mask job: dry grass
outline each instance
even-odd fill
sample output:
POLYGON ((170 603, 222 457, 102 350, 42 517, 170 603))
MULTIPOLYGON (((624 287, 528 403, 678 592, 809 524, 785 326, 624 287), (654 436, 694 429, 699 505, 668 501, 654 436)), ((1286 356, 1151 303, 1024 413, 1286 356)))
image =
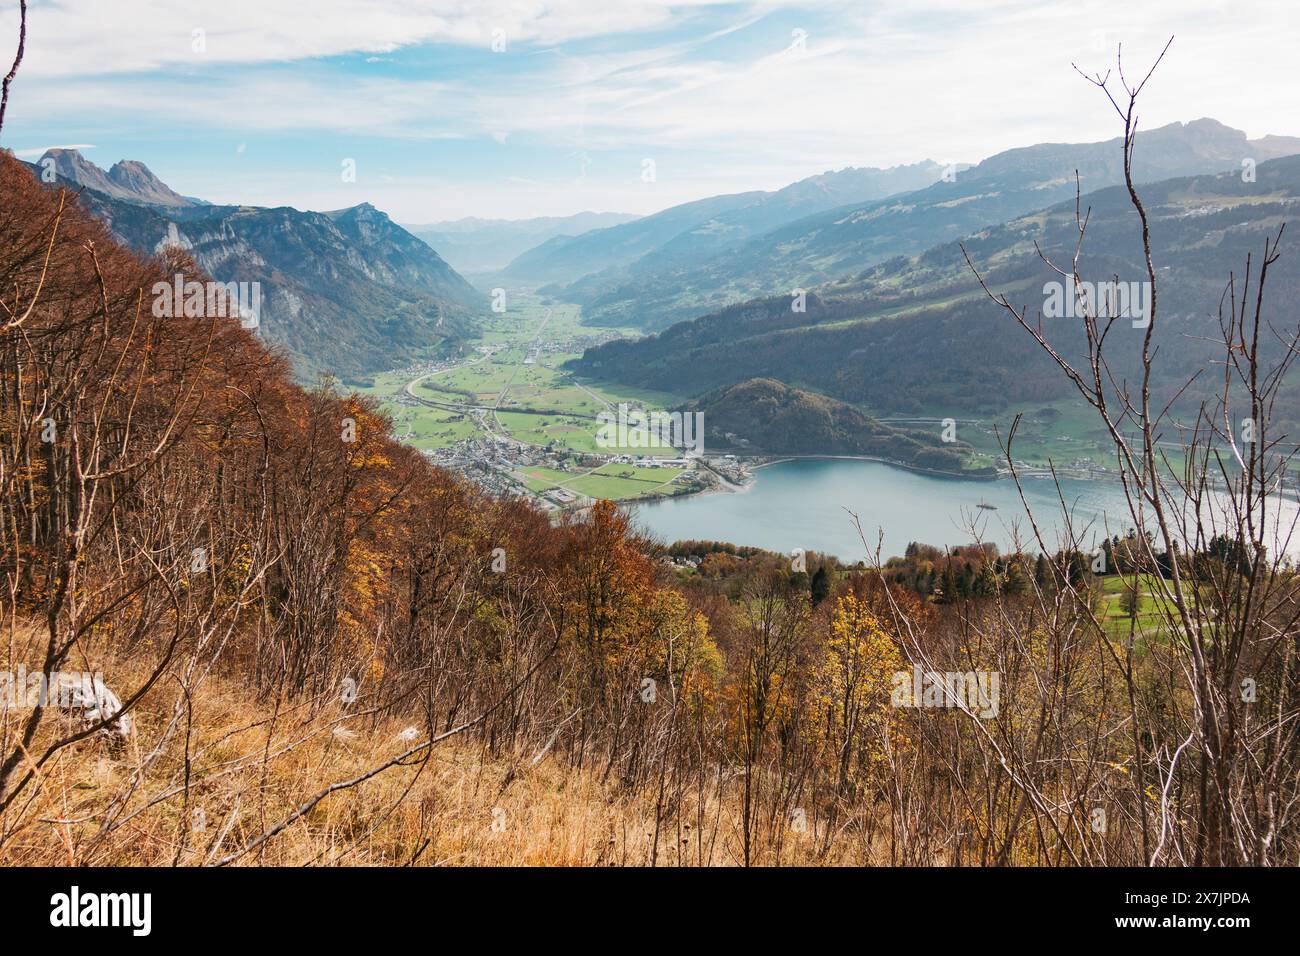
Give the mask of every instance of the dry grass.
MULTIPOLYGON (((90 738, 62 751, 42 768, 39 787, 4 817, 0 865, 211 865, 249 845, 325 788, 376 767, 410 747, 411 723, 342 715, 334 705, 306 717, 301 706, 280 710, 246 700, 232 684, 211 676, 193 701, 188 730, 189 784, 186 788, 187 729, 183 712, 169 737, 177 693, 155 689, 136 710, 137 729, 124 751, 113 754, 105 738, 90 738)), ((729 784, 721 811, 715 795, 661 825, 655 848, 655 805, 650 796, 630 794, 549 754, 532 766, 533 755, 488 754, 470 740, 458 738, 438 745, 424 762, 394 767, 358 786, 333 793, 284 830, 231 865, 420 865, 553 866, 730 865, 739 861, 737 808, 729 784)), ((785 834, 781 863, 811 862, 811 834, 785 834)), ((73 728, 68 717, 47 719, 33 753, 56 733, 73 728)))

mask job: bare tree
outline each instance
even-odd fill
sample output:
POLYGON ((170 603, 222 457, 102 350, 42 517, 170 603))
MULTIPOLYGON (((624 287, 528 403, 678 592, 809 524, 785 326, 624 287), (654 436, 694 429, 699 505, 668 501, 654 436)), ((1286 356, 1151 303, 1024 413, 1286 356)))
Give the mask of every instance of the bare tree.
MULTIPOLYGON (((1265 865, 1292 856, 1295 835, 1296 723, 1300 713, 1294 676, 1300 591, 1284 554, 1293 529, 1280 528, 1277 493, 1296 451, 1270 428, 1279 389, 1296 356, 1299 331, 1278 330, 1266 317, 1264 291, 1270 267, 1279 259, 1283 228, 1266 240, 1258 265, 1248 256, 1243 278, 1230 275, 1219 310, 1218 358, 1222 379, 1218 392, 1198 400, 1176 461, 1161 444, 1161 434, 1175 426, 1174 410, 1194 392, 1195 376, 1163 407, 1152 399, 1152 379, 1159 351, 1158 272, 1153 255, 1149 219, 1133 177, 1138 97, 1168 49, 1168 43, 1144 78, 1134 85, 1125 76, 1121 51, 1114 85, 1110 73, 1088 77, 1106 96, 1123 123, 1124 181, 1141 230, 1141 248, 1150 295, 1135 387, 1114 370, 1108 349, 1123 333, 1115 303, 1081 300, 1084 343, 1081 362, 1054 343, 1038 319, 991 289, 967 253, 967 260, 987 294, 1038 343, 1098 415, 1113 446, 1132 525, 1139 530, 1127 556, 1152 584, 1160 626, 1144 648, 1164 679, 1143 685, 1135 677, 1132 638, 1119 650, 1091 609, 1091 631, 1125 681, 1132 744, 1130 809, 1140 824, 1144 863, 1265 865)), ((1072 262, 1062 267, 1040 248, 1039 257, 1074 291, 1083 287, 1080 262, 1090 217, 1076 200, 1077 238, 1072 262)), ((1013 473, 1014 424, 1004 450, 1013 473)))
POLYGON ((15 77, 23 59, 26 36, 27 8, 27 0, 19 0, 19 36, 17 49, 14 61, 9 71, 0 82, 0 133, 3 129, 3 124, 8 103, 10 86, 15 77))

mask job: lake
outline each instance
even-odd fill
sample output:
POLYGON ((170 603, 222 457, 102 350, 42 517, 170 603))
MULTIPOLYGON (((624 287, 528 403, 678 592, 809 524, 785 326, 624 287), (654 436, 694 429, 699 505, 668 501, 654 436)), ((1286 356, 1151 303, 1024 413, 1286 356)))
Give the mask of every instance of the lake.
MULTIPOLYGON (((996 543, 1004 552, 1013 549, 1013 535, 1018 530, 1025 551, 1039 550, 1013 480, 980 481, 934 477, 872 461, 802 458, 758 469, 750 486, 741 492, 720 492, 644 503, 630 507, 636 524, 665 542, 688 539, 725 541, 787 553, 796 548, 832 554, 851 563, 868 555, 847 511, 857 512, 872 551, 882 534, 881 558, 902 554, 910 541, 918 541, 942 547, 972 542, 972 522, 984 541, 996 543), (981 503, 996 506, 996 510, 979 509, 981 503)), ((1061 479, 1060 486, 1079 542, 1089 548, 1103 537, 1126 533, 1133 523, 1118 482, 1061 479)), ((1023 478, 1026 499, 1049 545, 1054 549, 1060 539, 1063 512, 1055 483, 1049 478, 1023 478)), ((1295 521, 1296 505, 1288 504, 1283 511, 1288 521, 1295 521)))

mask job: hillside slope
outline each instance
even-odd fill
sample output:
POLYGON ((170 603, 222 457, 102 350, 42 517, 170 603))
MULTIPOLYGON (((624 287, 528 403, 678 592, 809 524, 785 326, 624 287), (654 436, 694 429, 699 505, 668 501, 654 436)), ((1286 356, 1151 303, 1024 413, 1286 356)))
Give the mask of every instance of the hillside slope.
MULTIPOLYGON (((621 283, 576 283, 565 290, 566 297, 583 305, 590 322, 636 325, 655 331, 687 318, 758 296, 817 287, 896 256, 911 255, 1074 196, 1076 170, 1085 193, 1122 182, 1122 151, 1118 140, 1086 144, 1042 144, 1002 152, 950 178, 906 195, 805 216, 708 259, 667 263, 623 276, 621 283)), ((1184 124, 1177 123, 1139 134, 1135 158, 1135 175, 1140 183, 1241 168, 1244 160, 1259 162, 1300 152, 1300 139, 1272 136, 1250 141, 1245 134, 1208 118, 1184 124)))
POLYGON ((943 169, 931 161, 887 169, 849 168, 807 178, 776 191, 755 191, 713 197, 681 204, 632 222, 568 239, 554 239, 520 256, 501 274, 505 280, 566 283, 580 280, 601 289, 618 283, 623 269, 645 259, 645 269, 693 262, 813 212, 918 188, 937 180, 943 169))
MULTIPOLYGON (((83 205, 106 225, 118 239, 140 253, 153 255, 172 245, 186 251, 204 271, 219 281, 259 282, 261 286, 260 333, 267 341, 284 349, 303 379, 329 372, 348 382, 364 381, 369 374, 408 363, 438 351, 453 350, 474 333, 475 317, 486 310, 486 299, 425 244, 368 203, 335 212, 306 212, 287 207, 218 206, 194 203, 145 204, 143 191, 130 199, 96 188, 107 176, 83 158, 64 156, 59 169, 73 174, 83 205)), ((131 167, 142 182, 156 180, 141 163, 131 167)))
POLYGON ((493 273, 506 267, 514 259, 530 249, 552 238, 578 236, 584 233, 633 221, 639 217, 630 214, 583 212, 570 216, 514 220, 467 218, 421 225, 403 224, 405 229, 430 245, 445 260, 463 275, 493 273))
MULTIPOLYGON (((794 313, 787 295, 739 304, 637 341, 612 342, 588 351, 575 366, 585 374, 691 395, 755 377, 773 378, 884 412, 982 415, 1064 396, 1069 388, 1033 341, 985 297, 955 241, 920 254, 880 264, 808 297, 806 313, 794 313)), ((1160 278, 1160 314, 1154 338, 1164 355, 1154 389, 1167 398, 1208 358, 1201 336, 1217 326, 1217 311, 1231 271, 1241 272, 1248 254, 1259 255, 1265 237, 1300 214, 1300 155, 1259 164, 1254 183, 1234 173, 1174 179, 1142 186, 1160 278)), ((1039 260, 1034 243, 1068 264, 1076 239, 1073 200, 965 237, 965 244, 992 286, 1037 315, 1047 303, 1045 284, 1058 278, 1039 260)), ((1116 186, 1083 197, 1091 218, 1081 266, 1085 280, 1141 281, 1140 234, 1125 190, 1116 186)), ((1271 302, 1285 304, 1300 294, 1300 258, 1289 235, 1270 274, 1271 302)), ((1140 349, 1121 347, 1141 334, 1124 320, 1112 332, 1113 371, 1118 381, 1133 373, 1140 349)), ((1077 357, 1083 340, 1077 318, 1044 318, 1045 337, 1067 356, 1077 357)))
POLYGON ((970 447, 959 442, 945 444, 939 435, 929 431, 896 429, 873 419, 851 405, 769 379, 753 379, 715 391, 688 405, 686 410, 702 413, 707 447, 741 449, 749 453, 804 455, 841 455, 876 457, 922 469, 952 474, 963 472, 963 459, 970 447))

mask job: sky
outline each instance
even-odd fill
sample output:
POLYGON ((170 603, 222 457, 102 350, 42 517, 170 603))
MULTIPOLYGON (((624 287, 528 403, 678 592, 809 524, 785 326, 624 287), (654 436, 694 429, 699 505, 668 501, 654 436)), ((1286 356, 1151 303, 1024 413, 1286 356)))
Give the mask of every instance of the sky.
MULTIPOLYGON (((27 56, 13 88, 2 143, 30 160, 51 146, 74 146, 105 169, 121 158, 142 160, 176 191, 215 202, 333 210, 369 201, 403 223, 420 224, 471 216, 516 219, 593 210, 644 214, 707 195, 777 187, 829 169, 921 162, 974 162, 1004 149, 1040 142, 1086 142, 1112 138, 1121 132, 1112 108, 1070 65, 1092 73, 1112 65, 1120 42, 1129 73, 1143 72, 1172 34, 1175 42, 1140 104, 1143 128, 1210 116, 1251 135, 1300 135, 1300 74, 1295 69, 1300 7, 1296 0, 1077 0, 825 0, 803 3, 611 0, 30 0, 27 56)), ((7 70, 16 36, 17 0, 0 0, 0 61, 7 70)))

